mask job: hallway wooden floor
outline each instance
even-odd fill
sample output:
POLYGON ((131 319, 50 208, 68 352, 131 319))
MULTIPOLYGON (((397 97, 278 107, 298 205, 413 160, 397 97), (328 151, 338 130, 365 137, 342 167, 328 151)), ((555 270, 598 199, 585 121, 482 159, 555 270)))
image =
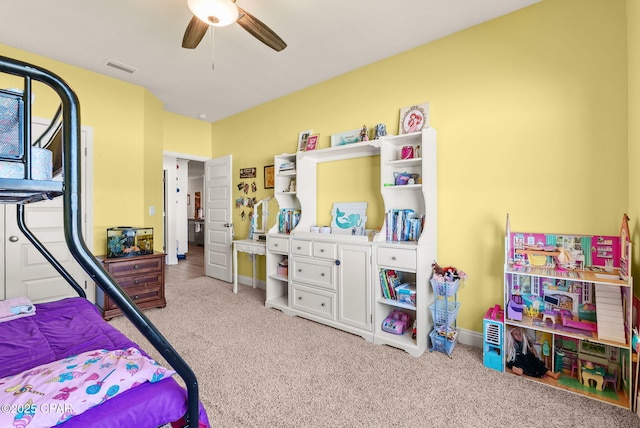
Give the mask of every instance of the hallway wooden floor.
POLYGON ((204 276, 204 246, 189 245, 188 253, 184 260, 179 260, 178 265, 169 265, 165 266, 165 283, 179 282, 185 280, 194 278, 204 276))

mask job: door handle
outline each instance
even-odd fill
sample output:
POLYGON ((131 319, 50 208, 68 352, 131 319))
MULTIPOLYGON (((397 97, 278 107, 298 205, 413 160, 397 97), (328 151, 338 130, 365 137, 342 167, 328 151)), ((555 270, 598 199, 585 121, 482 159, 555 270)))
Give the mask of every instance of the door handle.
POLYGON ((19 238, 16 236, 10 236, 9 239, 10 242, 18 242, 19 238))
POLYGON ((233 227, 233 223, 226 223, 225 222, 224 227, 230 228, 228 227, 233 227))

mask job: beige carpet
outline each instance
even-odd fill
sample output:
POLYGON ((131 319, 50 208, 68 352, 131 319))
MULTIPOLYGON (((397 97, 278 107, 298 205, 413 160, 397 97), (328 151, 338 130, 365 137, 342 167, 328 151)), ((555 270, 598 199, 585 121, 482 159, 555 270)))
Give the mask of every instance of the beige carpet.
MULTIPOLYGON (((445 354, 434 352, 415 358, 400 350, 367 342, 361 338, 335 329, 264 307, 264 290, 241 286, 237 295, 233 295, 230 284, 204 277, 166 286, 168 307, 145 312, 194 370, 199 379, 201 399, 214 427, 407 427, 437 426, 444 427, 640 427, 640 419, 629 411, 483 367, 481 349, 457 345, 451 359, 445 354)), ((124 317, 118 317, 112 323, 157 358, 158 354, 124 317)))

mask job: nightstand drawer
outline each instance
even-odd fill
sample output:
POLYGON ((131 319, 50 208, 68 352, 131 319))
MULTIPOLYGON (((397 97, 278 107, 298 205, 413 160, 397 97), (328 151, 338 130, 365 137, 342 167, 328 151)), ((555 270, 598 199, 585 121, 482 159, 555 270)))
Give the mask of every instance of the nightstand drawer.
POLYGON ((378 247, 377 252, 377 264, 379 265, 397 269, 416 270, 416 250, 414 249, 384 247, 378 247))
POLYGON ((313 256, 315 257, 331 259, 335 260, 337 253, 337 247, 335 243, 323 242, 313 242, 313 256))
POLYGON ((307 241, 295 239, 292 239, 291 244, 291 253, 294 255, 311 256, 312 252, 311 251, 312 245, 312 241, 307 241))
POLYGON ((293 286, 292 307, 299 310, 326 318, 335 320, 336 316, 335 299, 335 294, 330 292, 298 286, 293 286))
MULTIPOLYGON (((154 286, 150 286, 132 287, 125 290, 128 297, 138 305, 147 302, 153 302, 161 300, 164 301, 161 285, 156 285, 154 286)), ((107 299, 106 304, 105 311, 115 310, 119 310, 119 308, 115 302, 111 299, 107 299)))
POLYGON ((108 272, 115 278, 118 278, 124 276, 136 275, 142 272, 149 271, 161 272, 163 265, 163 259, 156 257, 154 258, 148 258, 115 262, 114 264, 109 258, 106 263, 108 272))
POLYGON ((289 238, 285 237, 279 237, 267 236, 267 246, 269 251, 283 253, 288 253, 289 249, 289 238))
POLYGON ((139 287, 131 288, 127 290, 127 294, 136 304, 158 299, 163 297, 162 295, 162 291, 160 286, 143 286, 139 287))
MULTIPOLYGON (((162 277, 161 273, 146 273, 148 274, 118 278, 117 282, 120 287, 124 289, 131 288, 129 287, 152 286, 150 285, 159 286, 162 282, 162 277)), ((128 293, 130 291, 124 290, 128 293)))

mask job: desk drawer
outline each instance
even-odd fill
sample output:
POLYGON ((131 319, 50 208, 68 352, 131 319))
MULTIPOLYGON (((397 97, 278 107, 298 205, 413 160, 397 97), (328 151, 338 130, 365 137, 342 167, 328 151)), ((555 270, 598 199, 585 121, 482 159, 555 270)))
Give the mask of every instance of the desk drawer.
POLYGON ((251 254, 264 255, 266 254, 266 245, 256 242, 235 242, 236 248, 238 252, 246 252, 251 254))
POLYGON ((301 283, 315 286, 331 290, 336 290, 336 266, 334 261, 318 260, 303 258, 293 257, 289 271, 290 277, 293 282, 301 283))
POLYGON ((292 239, 291 244, 291 253, 294 255, 311 256, 312 241, 307 241, 296 239, 292 239))
POLYGON ((293 286, 292 307, 299 310, 333 320, 336 318, 336 303, 335 294, 330 292, 299 286, 293 286))
POLYGON ((416 250, 414 249, 384 247, 378 247, 377 252, 377 265, 389 267, 396 269, 416 270, 416 250))
POLYGON ((279 237, 267 236, 267 246, 269 251, 283 253, 288 253, 289 249, 289 237, 279 237))

